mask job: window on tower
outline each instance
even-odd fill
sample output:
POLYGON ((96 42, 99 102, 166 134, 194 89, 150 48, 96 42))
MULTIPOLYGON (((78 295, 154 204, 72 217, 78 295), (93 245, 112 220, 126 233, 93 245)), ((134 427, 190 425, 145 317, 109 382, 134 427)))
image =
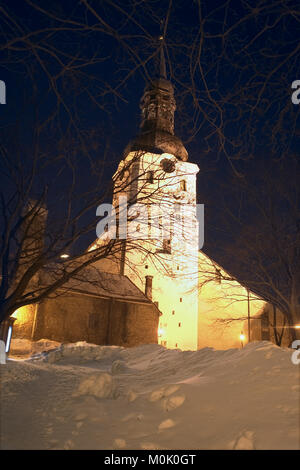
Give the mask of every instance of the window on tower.
POLYGON ((180 183, 180 189, 181 191, 185 191, 187 190, 186 187, 186 182, 185 180, 181 180, 180 183))
POLYGON ((174 210, 175 218, 175 220, 180 222, 181 208, 180 204, 176 203, 174 205, 175 212, 174 210))
POLYGON ((146 179, 148 183, 153 184, 154 180, 154 172, 152 171, 148 171, 146 177, 147 175, 146 179))
POLYGON ((167 253, 171 253, 171 240, 169 239, 164 239, 163 242, 163 252, 167 253))
POLYGON ((130 221, 130 222, 139 217, 140 215, 140 211, 136 211, 135 213, 130 215, 129 217, 128 215, 128 221, 130 221))
POLYGON ((167 158, 164 158, 160 163, 161 166, 163 170, 167 173, 171 173, 175 171, 175 164, 174 160, 171 160, 167 158))

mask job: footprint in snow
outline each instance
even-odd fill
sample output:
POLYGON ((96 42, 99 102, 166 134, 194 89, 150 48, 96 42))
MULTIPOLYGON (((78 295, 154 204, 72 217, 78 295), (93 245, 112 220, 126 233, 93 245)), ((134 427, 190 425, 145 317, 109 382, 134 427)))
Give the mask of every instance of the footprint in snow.
POLYGON ((142 421, 144 419, 144 415, 142 413, 136 412, 132 412, 122 418, 121 422, 126 422, 133 419, 133 420, 142 421))
POLYGON ((229 448, 235 450, 253 450, 255 449, 254 444, 254 432, 250 431, 245 431, 235 440, 230 442, 229 444, 229 448))
POLYGON ((170 411, 175 409, 181 406, 184 402, 186 397, 184 396, 186 395, 177 395, 167 398, 165 398, 162 403, 162 408, 163 406, 164 411, 170 411))
POLYGON ((74 418, 75 421, 82 421, 86 419, 87 418, 87 414, 83 412, 82 413, 78 413, 74 418))
POLYGON ((64 445, 64 450, 69 450, 73 448, 74 448, 75 445, 74 442, 70 439, 66 441, 64 445))
POLYGON ((120 438, 116 438, 114 441, 114 447, 118 449, 124 449, 126 446, 126 442, 125 440, 120 438))
POLYGON ((146 443, 141 443, 140 445, 141 449, 146 450, 160 450, 163 448, 161 447, 157 444, 150 442, 144 442, 146 443))
POLYGON ((169 386, 165 386, 153 391, 150 396, 149 399, 149 401, 154 402, 159 400, 163 398, 163 397, 167 397, 176 392, 179 388, 179 386, 177 385, 171 385, 169 386))
POLYGON ((158 427, 159 431, 163 431, 163 430, 171 428, 175 426, 177 424, 171 419, 166 419, 160 423, 158 427))

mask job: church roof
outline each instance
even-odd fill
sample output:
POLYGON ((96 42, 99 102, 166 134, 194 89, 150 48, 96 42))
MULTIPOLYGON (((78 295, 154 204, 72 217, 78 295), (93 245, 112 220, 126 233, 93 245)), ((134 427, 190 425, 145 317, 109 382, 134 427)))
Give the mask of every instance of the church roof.
POLYGON ((150 299, 146 297, 144 293, 126 276, 118 274, 114 274, 100 271, 93 266, 89 266, 81 271, 76 277, 71 279, 59 289, 61 291, 82 293, 80 294, 104 298, 113 298, 117 300, 151 304, 157 308, 150 299))
POLYGON ((186 162, 188 158, 188 154, 181 140, 176 136, 160 129, 154 129, 147 132, 142 132, 138 135, 129 143, 124 152, 124 156, 127 156, 129 152, 134 151, 144 151, 152 153, 168 153, 173 155, 179 159, 186 162))

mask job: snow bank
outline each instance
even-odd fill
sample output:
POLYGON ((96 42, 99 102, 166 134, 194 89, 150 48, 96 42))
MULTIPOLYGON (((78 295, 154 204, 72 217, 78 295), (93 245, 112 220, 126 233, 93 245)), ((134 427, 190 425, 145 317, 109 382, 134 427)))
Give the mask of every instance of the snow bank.
POLYGON ((36 361, 47 362, 53 364, 57 363, 66 364, 74 363, 74 364, 90 362, 91 361, 106 360, 110 363, 113 358, 117 356, 120 348, 112 346, 98 346, 93 344, 89 344, 85 342, 76 342, 78 343, 63 344, 61 342, 57 348, 49 350, 45 350, 33 355, 30 359, 30 361, 36 361))
POLYGON ((291 362, 292 350, 280 348, 269 342, 254 342, 240 350, 234 349, 224 351, 205 348, 198 351, 169 350, 157 345, 147 345, 128 349, 110 346, 97 346, 81 342, 76 344, 60 345, 53 350, 41 352, 23 361, 10 360, 6 365, 1 366, 1 380, 3 385, 1 417, 1 447, 5 449, 228 449, 300 449, 299 421, 300 389, 300 368, 291 362))
POLYGON ((10 351, 10 357, 28 357, 35 354, 52 349, 59 347, 61 343, 53 341, 46 339, 41 339, 38 341, 33 342, 33 341, 27 339, 13 338, 11 342, 10 351))

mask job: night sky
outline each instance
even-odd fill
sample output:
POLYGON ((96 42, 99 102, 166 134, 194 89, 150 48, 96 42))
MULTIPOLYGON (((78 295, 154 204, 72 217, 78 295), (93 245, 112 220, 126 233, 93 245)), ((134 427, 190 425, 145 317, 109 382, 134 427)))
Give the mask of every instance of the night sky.
MULTIPOLYGON (((0 3, 5 12, 1 19, 0 79, 5 80, 7 91, 7 105, 1 105, 1 140, 13 157, 17 154, 22 155, 24 167, 29 166, 34 144, 34 129, 38 115, 41 120, 51 117, 40 133, 40 151, 53 156, 65 151, 75 154, 79 176, 78 193, 100 183, 96 181, 101 172, 102 198, 110 203, 110 192, 106 188, 128 142, 138 131, 140 115, 139 104, 147 78, 156 74, 157 64, 158 37, 167 19, 166 44, 167 73, 175 88, 177 111, 175 115, 175 133, 182 138, 189 152, 189 160, 201 166, 198 178, 198 202, 205 204, 205 250, 222 262, 222 245, 231 243, 239 228, 226 229, 222 221, 222 204, 226 201, 235 210, 235 195, 231 191, 231 182, 237 178, 251 181, 259 186, 259 175, 266 170, 270 175, 281 157, 299 152, 299 107, 291 103, 291 82, 300 78, 299 63, 299 5, 297 1, 274 2, 259 1, 241 2, 204 1, 200 11, 197 1, 153 1, 143 2, 119 1, 82 2, 72 1, 47 2, 13 1, 0 3), (78 133, 82 136, 97 172, 93 175, 78 133)), ((69 185, 68 172, 56 177, 59 163, 44 171, 36 187, 36 193, 49 181, 55 184, 49 204, 69 185)), ((82 248, 96 237, 92 231, 79 243, 82 248)), ((9 187, 8 181, 4 179, 1 187, 9 187)), ((288 186, 289 175, 287 169, 286 181, 288 186)), ((95 211, 90 211, 89 216, 94 217, 95 211)), ((56 201, 56 214, 60 210, 56 201)))

